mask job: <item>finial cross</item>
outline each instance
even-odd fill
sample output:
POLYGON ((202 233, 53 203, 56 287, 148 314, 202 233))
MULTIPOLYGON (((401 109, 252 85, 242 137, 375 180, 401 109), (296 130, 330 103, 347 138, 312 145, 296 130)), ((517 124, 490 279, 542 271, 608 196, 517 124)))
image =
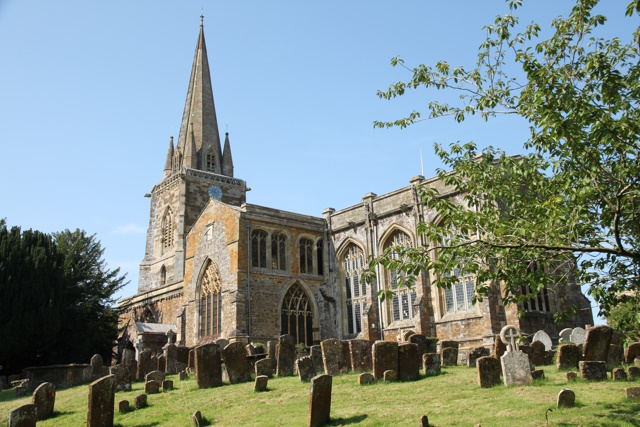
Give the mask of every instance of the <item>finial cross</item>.
POLYGON ((519 344, 517 338, 519 338, 521 335, 517 327, 511 325, 507 325, 501 330, 500 337, 503 343, 507 345, 507 351, 519 351, 519 344))

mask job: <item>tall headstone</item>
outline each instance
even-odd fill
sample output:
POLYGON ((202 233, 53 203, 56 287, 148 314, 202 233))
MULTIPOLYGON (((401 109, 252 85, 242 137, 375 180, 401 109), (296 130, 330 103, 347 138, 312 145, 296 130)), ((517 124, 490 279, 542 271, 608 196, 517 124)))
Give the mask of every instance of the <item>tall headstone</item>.
POLYGON ((321 346, 319 345, 314 345, 310 347, 310 356, 312 359, 316 373, 323 372, 324 372, 324 365, 322 357, 322 353, 321 346))
POLYGON ((344 373, 349 372, 351 368, 350 351, 349 340, 341 340, 340 343, 341 352, 340 365, 340 372, 344 373))
POLYGON ((581 327, 577 327, 572 330, 569 341, 570 340, 571 343, 578 345, 583 344, 586 335, 586 331, 582 328, 581 327))
POLYGON ((355 339, 349 341, 350 351, 350 358, 352 371, 357 372, 370 372, 372 369, 372 343, 368 340, 355 339))
POLYGON ((611 343, 613 329, 605 325, 598 325, 587 330, 583 347, 583 361, 607 361, 608 350, 611 343))
POLYGON ((47 418, 53 414, 55 403, 56 390, 54 384, 46 382, 38 386, 33 393, 32 402, 37 408, 37 417, 39 421, 47 418))
POLYGON ((166 363, 165 370, 166 374, 172 375, 177 373, 177 365, 176 367, 177 362, 178 350, 176 344, 170 343, 164 346, 164 355, 166 363))
POLYGON ((235 342, 226 346, 222 351, 222 355, 229 382, 233 384, 252 381, 251 373, 252 370, 250 362, 247 358, 245 346, 240 342, 235 342))
POLYGON ((330 419, 331 398, 332 388, 332 377, 329 375, 319 375, 311 379, 310 401, 309 412, 309 427, 317 427, 324 426, 330 419))
POLYGON ((267 341, 267 358, 272 358, 270 359, 276 360, 276 354, 275 349, 276 343, 273 341, 267 341))
POLYGON ((206 344, 195 348, 195 358, 194 362, 195 366, 195 370, 196 382, 199 388, 205 388, 222 385, 222 378, 221 355, 219 346, 215 344, 206 344))
POLYGON ((398 368, 398 343, 390 341, 376 341, 372 347, 372 356, 374 376, 375 380, 382 380, 384 377, 384 372, 388 370, 393 370, 397 372, 398 368))
POLYGON ((152 354, 151 350, 147 348, 139 352, 138 356, 137 379, 139 381, 144 381, 147 374, 155 369, 152 362, 152 354))
POLYGON ((323 359, 324 371, 326 375, 336 375, 341 372, 340 368, 341 368, 342 349, 340 341, 332 338, 321 342, 322 355, 323 359))
POLYGON ((126 348, 123 351, 123 364, 126 368, 127 382, 130 388, 130 383, 135 382, 137 367, 137 363, 135 357, 135 350, 126 348))
POLYGON ((545 351, 548 351, 552 349, 553 344, 551 339, 547 333, 543 330, 538 330, 534 335, 532 341, 540 341, 545 347, 545 351))
POLYGON ((402 381, 407 380, 418 380, 420 377, 419 373, 420 367, 420 358, 418 352, 418 347, 416 344, 408 343, 403 343, 398 345, 398 379, 402 381))
POLYGON ((89 386, 88 408, 87 417, 87 427, 113 427, 115 392, 115 375, 109 375, 92 382, 89 386))
POLYGON ((501 363, 503 378, 505 386, 520 385, 527 385, 533 382, 531 374, 530 364, 528 355, 524 354, 519 348, 520 331, 514 326, 508 325, 501 330, 500 336, 503 343, 507 346, 507 350, 500 359, 501 363))
POLYGON ((8 416, 8 427, 36 427, 37 417, 37 409, 36 405, 31 404, 27 404, 19 407, 10 412, 8 416))
POLYGON ((501 362, 496 358, 488 356, 484 356, 477 359, 476 363, 478 375, 478 383, 481 388, 489 388, 500 384, 501 368, 501 362))
POLYGON ((290 335, 281 335, 278 340, 279 350, 277 356, 277 364, 276 373, 278 377, 288 376, 292 376, 294 372, 294 365, 296 353, 295 352, 295 339, 290 335))

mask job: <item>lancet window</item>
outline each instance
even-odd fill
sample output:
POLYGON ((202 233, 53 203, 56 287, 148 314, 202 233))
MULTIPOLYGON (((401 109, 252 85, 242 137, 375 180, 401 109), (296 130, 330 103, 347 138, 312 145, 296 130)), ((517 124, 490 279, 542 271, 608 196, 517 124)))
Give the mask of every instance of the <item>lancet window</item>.
POLYGON ((286 270, 286 236, 282 233, 274 233, 271 237, 271 254, 272 270, 286 270))
POLYGON ((366 282, 360 280, 365 266, 365 261, 364 252, 356 245, 352 243, 347 249, 341 264, 343 272, 343 287, 345 294, 346 328, 345 332, 349 335, 354 335, 362 332, 362 318, 366 307, 367 291, 366 282))
MULTIPOLYGON (((444 297, 445 313, 452 313, 463 312, 473 310, 474 307, 473 298, 475 294, 475 276, 471 275, 465 275, 461 276, 461 270, 456 266, 451 272, 458 278, 457 282, 450 287, 444 289, 444 297)), ((451 240, 449 237, 442 240, 442 246, 448 246, 451 240)), ((452 228, 450 233, 456 233, 459 232, 452 228)), ((450 275, 451 273, 446 274, 450 275)))
POLYGON ((216 265, 209 259, 207 267, 201 280, 200 289, 200 308, 199 312, 200 318, 200 337, 219 336, 221 332, 222 315, 221 311, 222 307, 221 294, 221 283, 219 273, 216 265))
POLYGON ((300 272, 304 274, 313 274, 313 252, 314 244, 312 240, 305 238, 300 240, 299 248, 300 260, 300 272))
POLYGON ((209 172, 216 172, 215 155, 212 151, 208 152, 207 153, 205 157, 205 170, 209 172))
POLYGON ((255 230, 251 232, 251 251, 252 267, 261 268, 267 268, 267 249, 266 251, 267 233, 262 230, 255 230))
POLYGON ((323 275, 323 266, 324 268, 323 259, 323 251, 324 247, 322 238, 316 242, 316 252, 317 270, 317 274, 319 275, 323 275))

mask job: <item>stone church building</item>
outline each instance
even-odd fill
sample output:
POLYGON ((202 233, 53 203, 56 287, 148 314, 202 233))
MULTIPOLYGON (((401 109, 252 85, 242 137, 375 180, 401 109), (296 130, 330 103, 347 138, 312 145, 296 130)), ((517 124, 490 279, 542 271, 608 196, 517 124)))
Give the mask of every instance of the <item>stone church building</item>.
POLYGON ((523 317, 518 318, 516 307, 502 306, 500 284, 495 284, 491 297, 473 305, 474 277, 464 277, 449 290, 431 286, 432 272, 423 271, 412 288, 397 288, 395 271, 379 271, 377 284, 365 284, 359 279, 369 256, 379 254, 392 245, 425 246, 433 244, 416 232, 420 221, 439 221, 436 213, 420 203, 417 190, 420 185, 436 186, 446 197, 460 197, 436 178, 412 177, 404 187, 383 195, 368 193, 353 205, 339 210, 328 208, 316 217, 251 204, 246 202, 247 182, 235 177, 229 133, 222 144, 218 128, 203 28, 201 23, 178 140, 170 139, 162 179, 150 191, 150 215, 144 258, 140 265, 138 294, 119 300, 120 342, 140 343, 155 348, 163 343, 152 344, 152 337, 171 329, 177 334, 177 343, 187 346, 222 338, 232 341, 266 342, 284 334, 292 334, 297 342, 310 346, 328 338, 348 339, 356 337, 402 341, 411 332, 460 341, 461 351, 480 345, 489 346, 502 327, 509 322, 530 335, 542 328, 552 337, 557 337, 559 329, 593 323, 589 302, 576 286, 542 292, 531 296, 523 317), (553 324, 553 313, 571 304, 577 304, 584 308, 578 318, 561 325, 553 324), (376 297, 377 287, 391 291, 394 295, 381 303, 376 297))

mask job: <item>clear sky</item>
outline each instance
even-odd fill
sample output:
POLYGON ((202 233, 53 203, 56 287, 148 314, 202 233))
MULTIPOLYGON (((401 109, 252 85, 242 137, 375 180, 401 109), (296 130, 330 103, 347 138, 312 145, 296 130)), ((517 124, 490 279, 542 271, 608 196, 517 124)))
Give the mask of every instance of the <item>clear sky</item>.
MULTIPOLYGON (((79 228, 96 234, 105 248, 110 268, 121 267, 131 282, 118 296, 136 294, 139 262, 143 259, 149 216, 149 199, 143 197, 162 177, 169 137, 178 135, 202 11, 217 114, 221 134, 229 130, 236 176, 248 182, 247 202, 321 217, 324 207, 339 209, 358 203, 367 192, 383 194, 408 184, 411 177, 421 173, 420 153, 422 149, 425 177, 433 176, 440 163, 433 156, 433 142, 475 141, 480 147, 495 145, 510 154, 521 153, 528 133, 526 123, 519 119, 470 120, 461 125, 448 118, 421 123, 405 130, 373 130, 373 120, 391 120, 423 108, 429 100, 422 90, 391 102, 377 99, 376 91, 411 76, 406 70, 390 67, 390 58, 400 55, 410 67, 443 59, 454 65, 474 66, 483 26, 508 10, 503 0, 461 1, 212 1, 160 1, 0 0, 0 217, 6 217, 8 224, 49 232, 79 228)), ((521 12, 524 21, 536 20, 548 29, 552 17, 569 12, 570 1, 527 1, 521 12)), ((610 18, 608 26, 627 40, 638 19, 623 17, 627 0, 607 0, 600 10, 610 18)))

